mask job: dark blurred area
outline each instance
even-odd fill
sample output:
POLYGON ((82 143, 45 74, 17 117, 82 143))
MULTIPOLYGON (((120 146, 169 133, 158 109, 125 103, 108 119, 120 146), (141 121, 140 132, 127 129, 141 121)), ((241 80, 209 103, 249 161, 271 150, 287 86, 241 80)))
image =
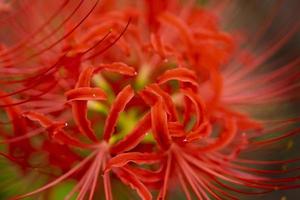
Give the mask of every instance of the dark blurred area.
MULTIPOLYGON (((299 11, 300 5, 300 0, 252 0, 250 1, 240 0, 233 3, 228 7, 224 9, 226 14, 224 18, 226 22, 224 28, 230 30, 240 29, 246 34, 250 42, 243 44, 256 52, 264 52, 268 47, 277 42, 282 38, 287 36, 292 29, 296 29, 295 34, 284 44, 282 48, 274 54, 271 57, 265 64, 270 70, 278 68, 291 61, 299 58, 300 52, 300 33, 299 29, 300 15, 299 11), (257 32, 261 32, 259 38, 253 43, 251 43, 251 39, 256 36, 257 32)), ((283 141, 276 147, 271 147, 268 151, 255 153, 255 155, 247 155, 245 156, 263 160, 285 160, 289 158, 300 158, 300 153, 299 149, 300 145, 300 136, 294 136, 283 141)), ((284 117, 292 117, 299 118, 300 114, 300 108, 299 101, 300 95, 299 86, 295 90, 289 91, 298 94, 295 98, 290 100, 284 104, 278 104, 273 109, 260 112, 267 117, 272 117, 280 115, 284 117)), ((300 199, 300 189, 273 191, 270 194, 244 197, 241 199, 274 200, 295 200, 300 199)), ((291 172, 288 177, 297 177, 297 172, 291 172)), ((294 84, 299 85, 300 81, 296 79, 294 84)), ((297 68, 299 74, 300 69, 299 65, 297 68)), ((300 127, 299 123, 295 126, 300 127)))

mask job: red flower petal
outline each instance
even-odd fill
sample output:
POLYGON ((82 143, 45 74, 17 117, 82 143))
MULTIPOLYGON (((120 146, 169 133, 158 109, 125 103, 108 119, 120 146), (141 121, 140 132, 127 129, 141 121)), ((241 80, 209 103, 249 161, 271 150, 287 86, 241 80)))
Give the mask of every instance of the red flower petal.
POLYGON ((111 108, 108 116, 105 122, 103 137, 104 140, 108 141, 110 138, 114 130, 119 115, 125 108, 125 107, 132 98, 134 96, 134 92, 130 85, 128 85, 118 94, 111 108))
POLYGON ((194 130, 190 132, 189 133, 186 138, 187 142, 192 142, 197 140, 202 139, 206 137, 212 132, 212 128, 210 124, 211 123, 206 122, 204 123, 199 126, 194 130))
POLYGON ((103 90, 99 88, 81 87, 80 88, 76 88, 68 91, 68 92, 65 93, 65 95, 67 99, 67 101, 83 100, 87 101, 88 100, 106 100, 106 95, 103 90))
POLYGON ((166 56, 166 51, 162 43, 161 38, 158 34, 151 34, 150 39, 151 39, 151 43, 153 48, 161 57, 163 60, 166 56))
POLYGON ((111 64, 100 64, 99 67, 96 68, 96 71, 105 70, 105 71, 116 72, 120 74, 131 76, 135 76, 137 74, 134 68, 127 65, 127 64, 120 62, 115 62, 111 64))
POLYGON ((62 143, 79 147, 83 147, 85 148, 90 146, 88 145, 83 143, 77 139, 69 135, 64 131, 62 129, 65 125, 65 123, 57 122, 53 121, 49 118, 47 117, 43 114, 31 111, 26 113, 23 115, 33 121, 36 121, 42 125, 49 133, 51 138, 55 139, 58 143, 62 143))
POLYGON ((198 87, 197 78, 197 77, 194 71, 184 68, 176 68, 174 69, 168 70, 158 78, 158 83, 161 84, 165 83, 168 81, 173 80, 177 80, 183 82, 187 82, 197 87, 198 87))
POLYGON ((158 86, 160 85, 155 84, 151 84, 149 87, 153 93, 157 94, 157 95, 161 96, 164 101, 163 102, 167 109, 169 115, 170 113, 171 119, 169 120, 174 121, 178 121, 178 115, 174 104, 170 95, 164 91, 158 86))
POLYGON ((23 116, 28 118, 29 119, 33 121, 37 121, 39 123, 45 128, 47 128, 51 126, 64 126, 63 123, 60 123, 52 121, 51 119, 47 117, 43 114, 37 112, 31 111, 29 111, 25 113, 24 112, 23 116))
POLYGON ((237 133, 237 129, 235 120, 232 118, 227 117, 225 123, 226 123, 225 126, 224 130, 219 134, 216 140, 212 143, 207 145, 208 146, 200 147, 196 150, 198 151, 215 151, 223 148, 231 142, 234 137, 235 139, 235 137, 237 133))
POLYGON ((169 148, 171 144, 171 139, 169 133, 167 119, 167 115, 163 108, 163 105, 161 100, 160 99, 151 109, 151 116, 153 135, 154 137, 160 147, 161 148, 165 150, 169 148))
POLYGON ((109 161, 106 167, 105 171, 107 171, 114 167, 122 167, 129 163, 129 162, 133 162, 139 164, 149 164, 159 162, 161 158, 161 156, 155 153, 143 153, 135 152, 131 152, 129 153, 125 153, 119 154, 111 159, 109 161))
POLYGON ((136 145, 138 145, 141 140, 143 139, 145 134, 150 130, 151 126, 151 117, 150 113, 147 113, 139 122, 131 133, 130 133, 123 139, 119 142, 112 146, 110 150, 112 152, 110 153, 116 154, 133 149, 136 145))
POLYGON ((124 168, 129 170, 137 176, 139 180, 143 181, 141 182, 149 183, 160 182, 162 181, 163 171, 160 169, 156 171, 152 171, 147 169, 142 168, 134 167, 127 165, 129 166, 125 166, 124 168))
POLYGON ((196 94, 189 90, 181 90, 181 92, 191 100, 195 107, 196 113, 196 123, 194 127, 194 128, 197 127, 204 122, 204 120, 206 117, 205 107, 204 103, 200 97, 200 96, 196 94))
MULTIPOLYGON (((72 102, 72 110, 74 117, 75 122, 79 128, 80 131, 90 139, 95 142, 97 142, 97 139, 95 134, 91 126, 91 124, 87 117, 87 101, 76 101, 72 102)), ((76 88, 89 87, 90 85, 90 81, 92 77, 94 70, 94 68, 90 67, 84 69, 80 75, 76 85, 76 88)), ((65 94, 68 95, 68 93, 65 94)))
POLYGON ((94 68, 92 67, 88 67, 84 69, 81 73, 76 84, 75 88, 85 87, 89 87, 90 86, 90 82, 94 72, 94 68))
MULTIPOLYGON (((194 105, 196 112, 196 122, 190 133, 189 132, 186 138, 187 142, 191 142, 198 139, 206 137, 211 133, 211 127, 209 123, 209 122, 206 121, 207 115, 206 111, 205 106, 200 96, 189 90, 181 90, 183 94, 189 98, 189 99, 194 105)), ((190 115, 191 111, 189 107, 187 111, 186 109, 186 115, 190 115)), ((190 119, 190 117, 186 117, 189 119, 190 119)))
MULTIPOLYGON (((193 36, 190 32, 190 30, 188 26, 179 18, 172 14, 167 12, 165 12, 159 16, 159 20, 164 23, 167 24, 168 24, 174 27, 178 30, 180 36, 185 43, 187 47, 187 48, 191 48, 193 46, 193 42, 194 40, 193 36)), ((187 49, 190 50, 192 49, 187 49)))
POLYGON ((116 175, 120 178, 123 183, 128 185, 132 188, 136 190, 137 190, 138 193, 140 197, 144 200, 150 200, 152 199, 152 195, 142 182, 138 180, 136 176, 133 173, 126 169, 119 169, 115 171, 116 175))
POLYGON ((138 93, 141 98, 142 98, 145 103, 151 106, 152 106, 157 102, 158 98, 159 97, 155 94, 147 87, 148 88, 146 88, 143 90, 139 91, 139 93, 138 93))
POLYGON ((186 133, 183 126, 180 122, 176 121, 178 122, 168 122, 168 128, 171 136, 174 137, 181 137, 186 136, 186 133))
POLYGON ((75 101, 73 102, 72 103, 72 110, 75 122, 79 128, 80 131, 90 139, 95 142, 97 142, 98 141, 96 137, 95 133, 91 126, 91 123, 87 117, 87 102, 85 101, 75 101))

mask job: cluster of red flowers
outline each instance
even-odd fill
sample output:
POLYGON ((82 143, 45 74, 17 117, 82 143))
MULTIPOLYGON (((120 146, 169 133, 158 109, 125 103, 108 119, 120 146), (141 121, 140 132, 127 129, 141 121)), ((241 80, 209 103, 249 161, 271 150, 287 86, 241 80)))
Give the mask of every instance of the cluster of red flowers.
POLYGON ((300 23, 295 23, 283 30, 283 34, 259 53, 249 50, 245 44, 255 44, 271 25, 281 4, 272 7, 270 16, 263 23, 263 28, 250 38, 245 37, 239 32, 226 32, 221 29, 219 17, 228 5, 228 1, 220 1, 207 9, 195 1, 151 1, 78 0, 48 1, 16 0, 9 3, 0 1, 1 26, 0 67, 1 78, 0 83, 1 120, 0 129, 2 158, 8 160, 11 166, 18 166, 25 177, 34 171, 47 177, 47 182, 35 190, 13 198, 19 199, 38 194, 47 195, 49 190, 67 180, 76 180, 76 184, 64 199, 90 199, 103 198, 110 200, 118 193, 113 183, 120 182, 136 191, 140 199, 166 199, 173 188, 180 188, 187 199, 240 199, 237 195, 263 194, 274 191, 299 187, 297 171, 298 156, 288 159, 259 159, 259 153, 283 146, 289 138, 299 133, 298 118, 289 118, 282 114, 278 120, 254 118, 250 109, 258 109, 263 113, 267 106, 275 108, 285 102, 297 101, 299 97, 296 92, 299 88, 299 55, 285 63, 277 61, 274 69, 265 63, 290 40, 298 30, 300 23), (253 158, 240 157, 243 152, 253 158))

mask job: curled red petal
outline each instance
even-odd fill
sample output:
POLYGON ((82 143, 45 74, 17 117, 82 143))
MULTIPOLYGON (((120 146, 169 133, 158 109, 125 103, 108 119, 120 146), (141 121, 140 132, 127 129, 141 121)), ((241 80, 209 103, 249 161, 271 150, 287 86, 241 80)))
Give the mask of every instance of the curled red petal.
POLYGON ((178 115, 174 104, 170 95, 164 91, 159 87, 160 86, 156 84, 152 84, 148 87, 152 90, 151 91, 160 96, 161 96, 164 101, 163 101, 167 109, 168 113, 171 117, 170 121, 178 121, 178 115))
POLYGON ((182 82, 186 82, 191 84, 197 87, 198 87, 197 78, 197 77, 194 71, 184 68, 176 68, 174 69, 168 70, 158 78, 158 83, 161 84, 165 83, 168 81, 172 80, 176 80, 182 82))
POLYGON ((132 132, 125 136, 125 138, 111 147, 110 151, 112 152, 110 153, 116 154, 133 149, 136 145, 138 145, 140 141, 144 138, 145 134, 151 129, 151 117, 150 113, 147 113, 139 122, 136 126, 132 132))
POLYGON ((161 169, 154 171, 147 169, 137 167, 129 166, 130 165, 124 167, 124 168, 129 170, 135 174, 142 182, 149 183, 160 182, 162 178, 164 170, 163 172, 161 169))
POLYGON ((24 113, 24 116, 33 121, 36 121, 48 131, 51 138, 55 139, 58 143, 61 143, 74 146, 81 147, 88 147, 88 145, 83 143, 77 139, 69 135, 64 131, 62 129, 65 125, 65 123, 60 122, 56 122, 52 120, 43 114, 41 113, 31 111, 29 112, 24 113))
POLYGON ((103 137, 104 140, 108 141, 110 138, 116 125, 119 114, 125 109, 125 107, 128 103, 133 97, 134 96, 134 92, 130 85, 128 85, 118 94, 111 108, 107 118, 105 122, 103 137))
POLYGON ((153 48, 160 56, 160 57, 164 59, 166 56, 166 51, 164 47, 163 43, 160 36, 157 33, 155 34, 152 33, 150 37, 151 41, 151 44, 153 48))
POLYGON ((235 138, 237 131, 236 123, 235 119, 228 117, 226 120, 226 122, 224 130, 222 131, 214 142, 203 147, 200 147, 196 150, 201 151, 213 151, 218 150, 223 148, 231 142, 233 138, 235 138))
POLYGON ((195 107, 196 113, 196 123, 194 127, 194 128, 199 126, 203 122, 206 117, 205 107, 204 103, 200 97, 200 96, 189 90, 182 90, 182 93, 186 96, 191 100, 195 107))
POLYGON ((88 67, 84 69, 80 75, 76 84, 76 88, 83 87, 88 87, 90 86, 90 82, 93 74, 94 72, 94 68, 92 67, 88 67))
POLYGON ((156 102, 158 100, 158 96, 151 91, 150 91, 148 87, 140 91, 138 92, 140 93, 138 93, 141 98, 142 98, 145 103, 151 106, 153 106, 156 102))
POLYGON ((206 137, 212 132, 212 128, 210 124, 211 123, 205 122, 203 123, 194 130, 190 132, 189 133, 186 137, 187 142, 192 142, 206 137))
POLYGON ((139 164, 147 164, 156 163, 160 161, 162 157, 159 154, 155 153, 148 153, 132 152, 128 152, 130 153, 125 153, 119 154, 116 156, 110 159, 107 165, 105 171, 107 171, 114 167, 118 167, 119 168, 124 166, 130 162, 133 162, 139 164))
POLYGON ((168 122, 168 128, 171 136, 174 137, 181 137, 186 136, 186 131, 185 133, 184 127, 180 122, 176 121, 177 122, 168 122))
POLYGON ((91 126, 91 123, 87 117, 87 102, 85 101, 75 101, 73 102, 72 103, 72 110, 74 118, 74 120, 82 134, 86 135, 88 138, 95 142, 97 142, 97 139, 94 131, 91 126))
POLYGON ((111 64, 103 64, 99 65, 96 69, 96 71, 105 70, 105 71, 114 72, 125 75, 131 76, 135 76, 137 73, 133 67, 129 66, 126 64, 122 62, 115 62, 111 64))
POLYGON ((55 122, 49 118, 44 115, 44 114, 32 111, 29 111, 25 113, 24 112, 23 116, 28 118, 29 119, 33 121, 37 121, 39 123, 45 128, 49 127, 55 124, 55 122))
MULTIPOLYGON (((91 124, 88 118, 87 117, 87 101, 75 101, 73 102, 72 103, 72 111, 76 125, 79 127, 80 132, 85 135, 90 139, 95 142, 97 142, 97 139, 95 134, 91 126, 91 124)), ((94 72, 94 68, 92 67, 87 67, 82 71, 76 84, 76 88, 89 87, 92 76, 94 72)), ((65 94, 68 95, 68 93, 65 94)))
POLYGON ((87 144, 83 143, 79 140, 69 135, 64 131, 59 129, 60 130, 56 130, 52 132, 51 133, 51 137, 60 143, 77 147, 84 148, 91 148, 91 146, 87 144))
POLYGON ((186 23, 179 18, 172 14, 168 12, 165 12, 161 14, 158 19, 162 22, 168 24, 172 26, 178 30, 180 36, 187 46, 188 47, 192 47, 194 39, 192 33, 191 35, 190 30, 186 23))
POLYGON ((150 192, 144 184, 139 180, 138 179, 135 174, 130 171, 131 170, 125 169, 120 169, 115 171, 116 174, 124 184, 128 185, 132 188, 136 190, 141 198, 141 199, 146 200, 151 200, 152 198, 152 196, 150 192))
POLYGON ((67 99, 67 101, 84 100, 106 100, 107 97, 105 93, 102 89, 98 88, 82 87, 78 88, 76 88, 68 91, 68 92, 65 93, 65 95, 67 99))
POLYGON ((169 133, 167 119, 167 115, 165 111, 164 112, 163 104, 161 100, 159 100, 151 109, 151 115, 152 127, 153 135, 159 146, 161 148, 165 150, 169 148, 171 144, 171 139, 169 133))

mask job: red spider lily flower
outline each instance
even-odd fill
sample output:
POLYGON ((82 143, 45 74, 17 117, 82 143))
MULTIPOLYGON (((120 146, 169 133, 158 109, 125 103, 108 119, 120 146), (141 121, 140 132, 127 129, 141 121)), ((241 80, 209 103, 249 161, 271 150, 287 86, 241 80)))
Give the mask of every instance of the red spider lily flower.
MULTIPOLYGON (((119 142, 114 145, 110 145, 109 141, 114 131, 119 114, 123 111, 128 103, 134 96, 134 92, 130 86, 124 87, 115 98, 105 122, 103 133, 103 140, 99 140, 91 127, 91 123, 87 117, 87 101, 94 100, 106 100, 106 94, 99 88, 94 88, 90 87, 90 81, 95 70, 96 71, 103 70, 112 71, 131 76, 136 74, 134 69, 122 63, 114 63, 110 65, 102 65, 95 69, 90 67, 85 69, 81 74, 76 85, 75 89, 70 90, 65 94, 67 99, 72 105, 72 112, 76 123, 82 135, 86 136, 94 142, 91 144, 86 144, 71 136, 66 132, 62 130, 64 123, 54 122, 42 114, 31 112, 25 114, 29 119, 37 121, 48 130, 51 136, 57 143, 85 149, 91 149, 92 151, 88 157, 83 159, 74 167, 58 178, 42 187, 30 193, 17 197, 17 199, 27 197, 47 189, 59 183, 72 175, 85 166, 87 170, 72 191, 68 194, 67 199, 71 198, 75 192, 79 192, 77 198, 82 199, 86 197, 89 191, 89 199, 93 198, 94 192, 98 181, 98 177, 104 170, 107 162, 111 155, 110 152, 118 153, 122 152, 122 148, 127 150, 131 149, 137 145, 146 133, 144 122, 136 127, 129 135, 119 142), (126 144, 125 149, 124 148, 124 143, 126 144), (86 166, 88 162, 90 166, 86 166)), ((117 177, 126 184, 137 190, 141 197, 145 199, 151 199, 151 194, 147 189, 135 175, 127 169, 119 169, 114 171, 117 177)), ((110 177, 109 173, 104 173, 103 178, 106 199, 112 199, 110 177)))
POLYGON ((289 155, 284 159, 277 155, 267 158, 271 152, 281 152, 280 149, 292 149, 295 136, 299 133, 299 116, 287 116, 287 108, 275 113, 279 117, 265 116, 265 110, 279 109, 282 105, 292 105, 299 100, 299 55, 293 56, 279 53, 299 30, 299 22, 282 28, 274 37, 265 38, 280 9, 285 5, 281 0, 273 4, 268 16, 254 34, 246 29, 235 28, 224 31, 223 27, 231 23, 226 12, 237 4, 226 1, 213 1, 205 8, 197 1, 158 1, 70 0, 45 2, 16 0, 9 2, 0 2, 0 39, 0 73, 2 90, 0 94, 1 121, 0 132, 1 156, 8 160, 8 166, 21 167, 24 180, 36 171, 48 179, 36 189, 14 192, 14 200, 40 194, 49 199, 53 188, 68 180, 75 180, 75 186, 62 199, 115 199, 119 195, 115 183, 129 186, 142 199, 171 199, 171 191, 179 188, 187 199, 240 199, 245 195, 262 195, 278 190, 299 188, 299 155, 289 155), (9 35, 3 34, 2 30, 10 31, 9 35))

